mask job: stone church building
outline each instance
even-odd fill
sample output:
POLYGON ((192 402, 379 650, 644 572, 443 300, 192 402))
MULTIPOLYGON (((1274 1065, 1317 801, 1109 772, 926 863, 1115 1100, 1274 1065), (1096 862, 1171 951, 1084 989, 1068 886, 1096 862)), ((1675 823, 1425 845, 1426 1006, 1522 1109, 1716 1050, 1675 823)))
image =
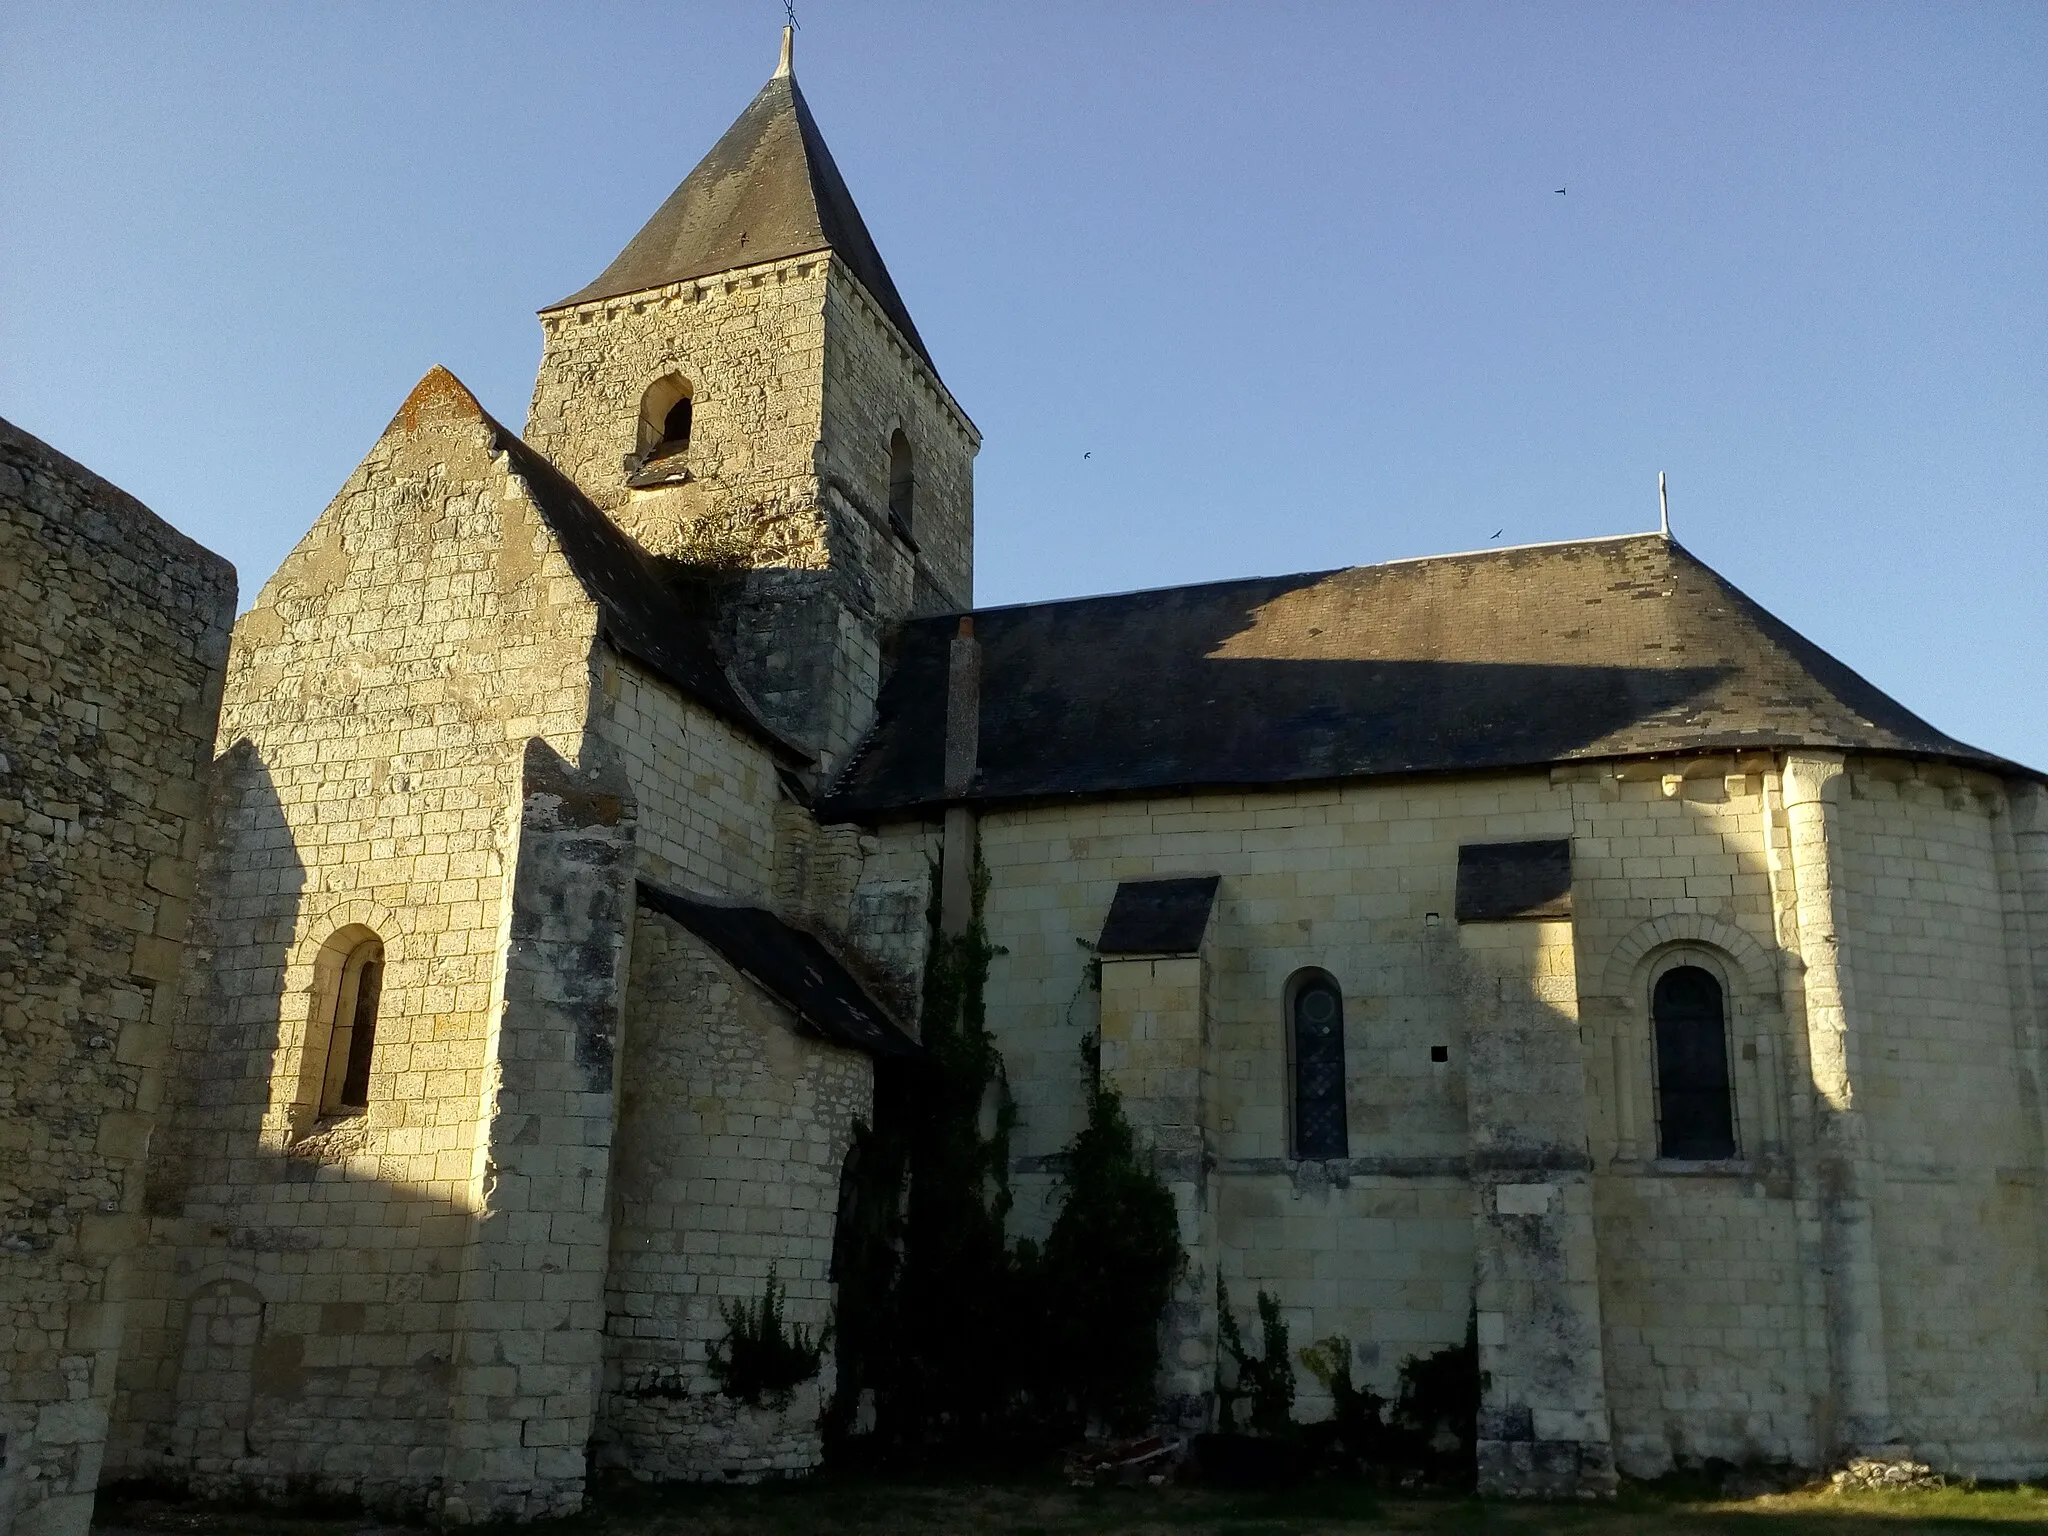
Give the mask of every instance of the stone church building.
MULTIPOLYGON (((774 1273, 795 1323, 825 1325, 842 1167, 882 1057, 910 1052, 930 922, 966 926, 976 863, 986 870, 987 1010, 1013 1101, 1017 1233, 1044 1233, 1060 1153, 1085 1118, 1084 1033, 1174 1193, 1188 1262, 1166 1321, 1161 1417, 1191 1430, 1213 1420, 1219 1275, 1237 1309, 1277 1296, 1297 1342, 1346 1335, 1358 1379, 1387 1391, 1402 1360, 1478 1334, 1482 1486, 1501 1492, 1591 1491, 1707 1458, 1815 1466, 1886 1447, 1989 1478, 2048 1473, 2048 1228, 2042 1091, 2048 1018, 2048 780, 1943 735, 1748 599, 1667 535, 1632 535, 980 611, 973 609, 973 423, 942 381, 797 88, 784 65, 604 273, 540 314, 545 349, 523 433, 502 426, 445 370, 428 373, 221 647, 197 618, 187 708, 219 726, 146 901, 172 915, 129 1014, 158 1021, 130 1097, 98 1251, 52 1216, 49 1239, 0 1242, 20 1278, 68 1253, 119 1254, 80 1312, 0 1385, 24 1529, 73 1531, 92 1477, 173 1477, 205 1491, 322 1489, 460 1521, 575 1509, 591 1461, 650 1477, 760 1476, 812 1467, 831 1364, 783 1410, 739 1406, 714 1388, 706 1353, 774 1273), (35 1379, 72 1400, 70 1486, 38 1477, 35 1379)), ((56 826, 34 782, 0 791, 0 832, 56 826)), ((48 485, 100 484, 35 444, 48 485)))

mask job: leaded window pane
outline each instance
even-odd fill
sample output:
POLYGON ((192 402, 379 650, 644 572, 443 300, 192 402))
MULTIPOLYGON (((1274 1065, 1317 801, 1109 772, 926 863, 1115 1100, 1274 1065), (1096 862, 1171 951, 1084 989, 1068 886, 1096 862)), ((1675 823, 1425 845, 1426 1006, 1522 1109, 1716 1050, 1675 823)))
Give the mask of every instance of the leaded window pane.
POLYGON ((1348 1156, 1343 1035, 1341 998, 1336 988, 1326 980, 1314 979, 1302 985, 1295 994, 1293 1017, 1295 1078, 1295 1153, 1300 1158, 1327 1158, 1348 1156))
POLYGON ((1656 1040, 1660 1156, 1679 1159, 1720 1159, 1736 1155, 1722 988, 1705 968, 1682 965, 1663 974, 1656 983, 1652 1004, 1656 1040))

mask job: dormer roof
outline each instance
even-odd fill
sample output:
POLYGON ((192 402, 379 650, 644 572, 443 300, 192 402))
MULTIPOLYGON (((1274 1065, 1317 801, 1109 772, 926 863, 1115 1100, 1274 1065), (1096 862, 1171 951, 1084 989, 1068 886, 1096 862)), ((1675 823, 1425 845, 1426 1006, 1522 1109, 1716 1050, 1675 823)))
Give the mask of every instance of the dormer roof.
POLYGON ((828 249, 837 254, 928 367, 931 360, 802 95, 786 61, 713 148, 594 282, 547 309, 558 309, 828 249))

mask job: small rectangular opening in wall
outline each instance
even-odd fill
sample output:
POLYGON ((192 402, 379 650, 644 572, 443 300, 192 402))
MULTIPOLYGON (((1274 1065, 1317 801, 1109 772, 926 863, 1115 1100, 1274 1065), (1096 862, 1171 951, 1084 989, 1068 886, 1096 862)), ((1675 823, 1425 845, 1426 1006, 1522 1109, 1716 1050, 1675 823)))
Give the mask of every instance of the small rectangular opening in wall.
POLYGON ((1459 922, 1495 921, 1568 917, 1571 913, 1571 868, 1569 839, 1466 845, 1460 847, 1454 912, 1459 922))
POLYGON ((1430 1058, 1433 1063, 1447 1063, 1449 1055, 1448 1047, 1444 1045, 1436 1045, 1431 1047, 1430 1058))

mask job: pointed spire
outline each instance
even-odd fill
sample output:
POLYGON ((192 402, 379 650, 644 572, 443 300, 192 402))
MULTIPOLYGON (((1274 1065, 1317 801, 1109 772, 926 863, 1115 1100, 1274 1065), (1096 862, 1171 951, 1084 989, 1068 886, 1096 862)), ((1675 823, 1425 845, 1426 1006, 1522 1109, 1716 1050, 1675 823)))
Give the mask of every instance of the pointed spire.
POLYGON ((772 78, 793 78, 793 49, 794 25, 786 25, 782 32, 779 64, 772 78))
POLYGON ((789 64, 794 29, 785 28, 782 65, 726 133, 596 280, 548 309, 557 309, 828 249, 838 255, 923 360, 931 361, 809 110, 789 64))

